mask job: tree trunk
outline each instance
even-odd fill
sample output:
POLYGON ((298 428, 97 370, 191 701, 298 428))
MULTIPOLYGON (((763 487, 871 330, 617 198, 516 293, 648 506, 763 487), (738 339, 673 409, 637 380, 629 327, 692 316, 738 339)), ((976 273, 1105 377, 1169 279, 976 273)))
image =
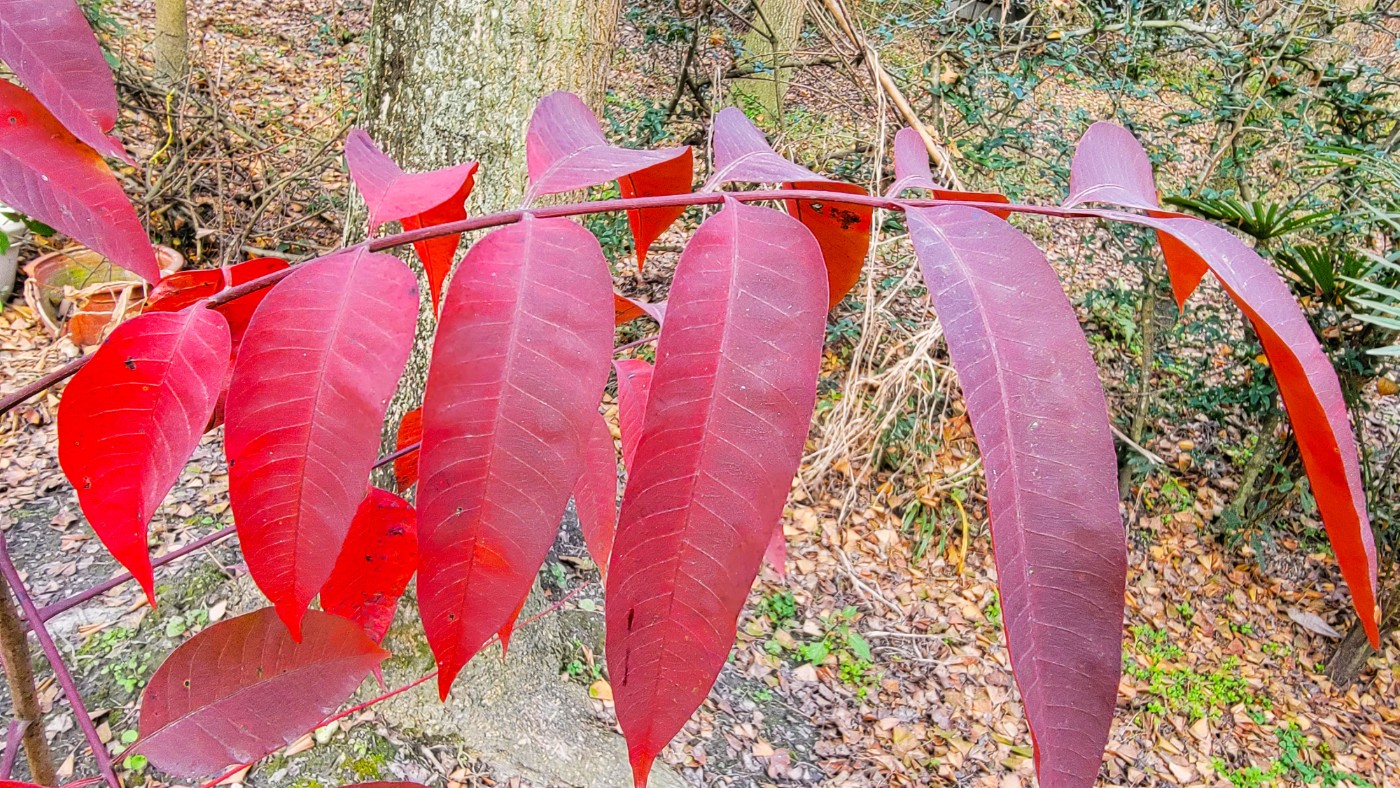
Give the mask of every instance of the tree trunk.
MULTIPOLYGON (((429 170, 476 159, 481 165, 468 209, 473 216, 514 207, 523 195, 525 182, 524 131, 537 99, 557 89, 575 92, 597 111, 602 105, 621 0, 375 0, 367 93, 361 119, 370 135, 407 171, 429 170)), ((389 426, 393 430, 404 413, 421 404, 434 320, 427 297, 423 299, 417 341, 400 389, 389 409, 389 426)), ((346 234, 351 237, 364 234, 363 212, 353 212, 346 234)), ((413 254, 407 253, 426 294, 426 279, 413 254)))
POLYGON ((805 16, 805 0, 756 0, 750 29, 744 40, 741 63, 746 65, 750 63, 763 66, 752 76, 735 80, 731 88, 735 103, 741 107, 750 104, 762 114, 759 120, 773 127, 782 125, 783 105, 790 69, 782 68, 782 64, 794 61, 805 16))
MULTIPOLYGON (((526 185, 525 130, 536 101, 554 90, 570 90, 596 110, 601 110, 621 0, 375 0, 366 97, 360 124, 407 171, 424 171, 476 160, 481 163, 467 211, 474 216, 517 206, 526 185)), ((602 622, 598 613, 577 610, 556 614, 515 634, 507 661, 495 653, 480 654, 467 665, 455 683, 452 700, 442 705, 405 696, 379 708, 387 724, 456 737, 462 746, 480 755, 499 776, 519 776, 538 784, 630 785, 625 747, 619 737, 591 723, 586 691, 559 678, 567 653, 582 643, 597 653, 601 650, 602 622)), ((413 353, 386 422, 388 445, 404 413, 421 405, 435 320, 425 294, 413 353)), ((388 637, 402 642, 401 650, 422 652, 423 636, 413 604, 407 599, 400 621, 388 637)), ((347 241, 363 237, 366 231, 363 204, 352 208, 346 229, 347 241)), ((678 788, 684 784, 670 771, 658 766, 651 779, 654 786, 678 788)), ((537 583, 526 604, 527 613, 547 605, 537 583)), ((424 271, 410 249, 405 252, 427 294, 424 271)), ((565 517, 565 531, 577 531, 576 518, 565 517)))
POLYGON ((155 0, 156 19, 155 28, 155 75, 158 84, 169 87, 178 83, 187 75, 189 46, 188 37, 188 17, 186 0, 155 0))

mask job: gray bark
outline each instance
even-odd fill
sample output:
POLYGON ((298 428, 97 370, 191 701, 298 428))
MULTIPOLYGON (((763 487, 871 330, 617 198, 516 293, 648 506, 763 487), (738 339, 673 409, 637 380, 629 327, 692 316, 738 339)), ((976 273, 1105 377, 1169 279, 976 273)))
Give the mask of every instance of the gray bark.
MULTIPOLYGON (((374 4, 366 102, 360 120, 372 137, 407 171, 423 171, 477 159, 481 165, 468 209, 472 216, 511 208, 519 203, 525 184, 524 130, 537 99, 557 89, 577 93, 591 106, 601 110, 621 0, 379 0, 374 4)), ((389 410, 388 429, 395 430, 401 415, 421 404, 434 321, 428 299, 424 297, 417 341, 400 389, 389 410)), ((363 212, 353 215, 346 233, 352 237, 364 234, 363 212)), ((420 284, 426 294, 427 283, 411 251, 406 256, 420 276, 420 284)))

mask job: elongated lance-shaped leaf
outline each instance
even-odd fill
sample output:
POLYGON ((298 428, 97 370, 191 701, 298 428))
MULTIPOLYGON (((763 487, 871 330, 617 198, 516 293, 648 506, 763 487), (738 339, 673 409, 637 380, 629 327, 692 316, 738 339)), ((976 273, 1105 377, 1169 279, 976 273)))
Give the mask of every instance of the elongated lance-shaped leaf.
MULTIPOLYGON (((1103 203, 1142 210, 1157 218, 1178 217, 1183 215, 1161 210, 1150 161, 1144 149, 1128 130, 1110 122, 1098 122, 1091 125, 1078 143, 1071 167, 1070 193, 1063 204, 1068 207, 1090 203, 1103 203)), ((1192 249, 1170 234, 1157 232, 1158 241, 1163 253, 1172 290, 1181 309, 1207 273, 1207 263, 1192 249)))
POLYGON ((211 625, 177 648, 154 673, 143 695, 138 726, 140 737, 126 753, 145 755, 158 769, 182 777, 210 776, 232 765, 252 762, 274 752, 306 734, 349 697, 362 682, 389 655, 369 639, 357 623, 312 609, 305 616, 302 641, 294 641, 270 607, 211 625))
POLYGON ((820 248, 808 230, 792 218, 772 209, 730 203, 701 226, 679 261, 659 345, 651 392, 621 511, 607 583, 607 657, 619 720, 627 739, 636 782, 645 785, 653 760, 704 700, 732 646, 737 619, 783 506, 801 455, 815 400, 828 292, 820 248))
POLYGON ((940 319, 986 469, 990 521, 1008 648, 1034 742, 1038 782, 1046 788, 1093 786, 1112 722, 1120 673, 1126 562, 1125 534, 1118 508, 1117 470, 1105 399, 1091 352, 1053 270, 1033 243, 1001 219, 973 208, 951 206, 907 211, 914 247, 940 319))
MULTIPOLYGON (((637 445, 643 432, 643 421, 653 373, 652 365, 643 359, 622 359, 614 362, 618 383, 619 429, 622 444, 625 467, 631 469, 637 445)), ((780 520, 776 525, 763 557, 781 576, 785 576, 786 542, 780 520)))
POLYGON ((652 364, 644 359, 620 359, 613 363, 617 379, 619 416, 618 417, 624 465, 630 472, 633 467, 636 448, 642 434, 644 417, 654 372, 652 364))
POLYGON ((105 161, 95 151, 75 138, 34 96, 10 82, 0 78, 0 201, 27 215, 50 226, 83 243, 121 267, 152 283, 162 278, 153 249, 131 205, 105 161))
POLYGON ((134 163, 119 141, 108 135, 117 121, 118 103, 113 76, 93 31, 75 0, 0 0, 0 58, 71 134, 100 153, 134 163))
POLYGON ((331 575, 321 591, 320 602, 324 611, 357 622, 375 643, 380 643, 391 626, 399 601, 417 567, 417 537, 416 518, 413 508, 398 495, 372 487, 357 510, 331 575))
POLYGON ((230 362, 230 331, 222 315, 198 305, 177 313, 143 315, 121 324, 66 387, 58 412, 58 456, 61 467, 74 486, 85 515, 106 548, 137 579, 154 607, 153 573, 147 546, 147 528, 154 512, 172 488, 197 445, 213 410, 230 362))
POLYGON ((232 511, 251 576, 276 607, 296 639, 302 613, 327 580, 359 504, 366 494, 386 408, 407 360, 416 324, 418 289, 413 274, 398 258, 358 249, 300 265, 272 289, 251 319, 236 359, 227 398, 225 439, 232 511))
MULTIPOLYGON (((420 442, 422 437, 422 409, 416 408, 404 414, 397 429, 395 446, 396 450, 402 450, 420 442)), ((395 483, 398 490, 403 493, 418 482, 418 452, 416 448, 393 460, 395 483)))
POLYGON ((1312 491, 1359 618, 1373 646, 1378 648, 1381 614, 1377 592, 1377 554, 1366 505, 1357 449, 1336 372, 1299 306, 1275 268, 1231 233, 1195 218, 1159 218, 1110 213, 1112 218, 1153 228, 1173 238, 1205 262, 1253 325, 1270 363, 1291 422, 1312 491))
POLYGON ((420 550, 418 598, 425 629, 439 667, 439 689, 444 698, 460 668, 508 621, 524 599, 552 543, 581 469, 583 455, 606 381, 613 334, 610 273, 601 249, 591 232, 568 220, 528 218, 483 237, 468 253, 452 281, 439 324, 424 398, 418 498, 420 550))
MULTIPOLYGON (((737 108, 729 107, 715 117, 713 137, 715 171, 704 187, 708 191, 733 182, 762 183, 782 183, 786 189, 824 190, 842 194, 867 194, 861 187, 823 177, 782 157, 773 150, 760 130, 737 108)), ((786 200, 785 204, 789 213, 799 219, 815 236, 823 253, 829 287, 828 307, 833 307, 853 288, 859 278, 869 246, 873 208, 830 200, 786 200)))
MULTIPOLYGON (((378 147, 365 131, 353 128, 347 136, 345 155, 350 174, 366 203, 371 233, 385 222, 399 220, 407 231, 461 220, 466 217, 465 202, 473 188, 478 162, 471 162, 423 173, 406 173, 378 147)), ((460 240, 460 233, 416 242, 412 245, 425 269, 435 312, 439 306, 441 290, 450 271, 460 240)))
MULTIPOLYGON (((690 147, 656 150, 632 150, 609 145, 598 120, 577 95, 559 90, 546 96, 537 104, 527 130, 526 143, 530 187, 527 203, 536 196, 573 191, 617 181, 621 195, 627 198, 688 193, 691 189, 693 180, 693 155, 690 147)), ((685 206, 669 206, 627 211, 635 243, 639 270, 651 245, 685 210, 685 206)))
MULTIPOLYGON (((998 193, 959 191, 940 188, 935 182, 929 164, 928 150, 917 131, 906 127, 896 133, 894 144, 895 181, 886 192, 886 196, 897 199, 906 189, 923 189, 931 192, 935 198, 961 201, 1010 203, 1009 198, 998 193)), ((990 212, 1005 218, 1010 213, 994 209, 990 212)))
POLYGON ((611 431, 601 413, 593 421, 582 456, 582 469, 573 492, 575 506, 583 536, 590 555, 605 580, 607 567, 616 530, 617 512, 618 467, 616 450, 611 431))

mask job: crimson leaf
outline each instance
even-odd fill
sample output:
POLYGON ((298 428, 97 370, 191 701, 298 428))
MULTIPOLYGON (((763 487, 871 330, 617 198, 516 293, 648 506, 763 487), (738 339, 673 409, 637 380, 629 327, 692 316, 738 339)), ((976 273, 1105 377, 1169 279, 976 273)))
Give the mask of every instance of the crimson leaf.
POLYGON ((605 579, 616 527, 617 507, 618 470, 616 449, 611 432, 605 419, 599 414, 593 421, 583 449, 581 471, 573 493, 576 510, 584 539, 590 555, 605 579))
POLYGON ((311 730, 354 692, 368 674, 390 655, 373 643, 356 623, 315 610, 306 613, 300 643, 291 639, 272 608, 265 608, 209 626, 176 649, 155 672, 143 695, 138 727, 141 736, 127 753, 140 752, 161 770, 183 777, 207 776, 228 766, 255 761, 287 745, 311 730))
POLYGON ((1377 554, 1366 506, 1357 450, 1336 372, 1295 299, 1275 268, 1231 233, 1195 218, 1158 218, 1108 213, 1110 217, 1147 226, 1172 237, 1209 266, 1233 300, 1251 321, 1270 363, 1291 422, 1313 494, 1344 577, 1352 593, 1353 604, 1373 646, 1378 647, 1381 615, 1377 593, 1377 554))
MULTIPOLYGON (((1130 132, 1114 123, 1098 122, 1091 125, 1077 145, 1071 168, 1070 191, 1064 205, 1070 207, 1086 203, 1105 203, 1142 210, 1157 218, 1178 217, 1182 215, 1160 210, 1151 164, 1146 153, 1130 132)), ((1169 233, 1158 232, 1157 236, 1167 268, 1171 285, 1179 307, 1183 306, 1208 271, 1207 263, 1196 252, 1169 233)))
POLYGON ((637 446, 643 433, 642 427, 653 376, 653 364, 643 359, 622 359, 614 362, 618 389, 619 423, 624 464, 629 470, 633 468, 637 446))
MULTIPOLYGON (((472 162, 423 173, 405 173, 394 161, 381 151, 365 131, 353 128, 346 138, 345 155, 350 174, 366 203, 371 231, 388 221, 399 220, 406 231, 462 220, 466 217, 465 202, 473 187, 478 163, 472 162)), ((412 244, 427 273, 434 310, 438 308, 442 287, 450 271, 461 234, 453 234, 416 242, 412 244)))
MULTIPOLYGON (((694 176, 691 147, 657 150, 632 150, 609 145, 597 119, 577 95, 559 90, 542 98, 535 108, 526 134, 527 166, 530 182, 527 204, 536 196, 579 190, 617 180, 621 195, 628 198, 688 193, 694 176)), ((651 245, 685 210, 685 206, 669 206, 627 211, 640 269, 651 245)))
POLYGON ((415 514, 411 506, 399 496, 377 488, 371 488, 357 510, 331 575, 321 591, 321 606, 326 612, 347 618, 361 625, 374 643, 380 643, 393 622, 398 603, 415 571, 417 563, 417 534, 415 514))
POLYGON ((439 689, 444 698, 461 667, 500 629, 524 600, 552 542, 581 468, 580 462, 607 377, 613 328, 607 309, 613 292, 607 263, 594 235, 571 221, 528 217, 486 236, 469 251, 452 283, 441 315, 424 396, 418 498, 420 549, 418 596, 424 626, 439 667, 439 689))
POLYGON ((733 643, 737 618, 755 576, 799 462, 814 403, 827 299, 821 251, 810 232, 791 217, 767 208, 731 203, 701 226, 680 259, 658 348, 653 384, 622 507, 607 584, 607 655, 619 720, 628 742, 636 782, 644 786, 653 760, 704 699, 733 643))
MULTIPOLYGON (((730 107, 721 111, 715 118, 713 136, 715 171, 705 186, 708 191, 730 182, 783 183, 785 188, 821 190, 850 194, 867 194, 863 188, 819 176, 806 168, 791 162, 774 152, 761 131, 737 108, 730 107)), ((869 245, 873 208, 832 201, 806 200, 787 200, 787 209, 812 232, 821 247, 827 271, 829 290, 828 307, 834 307, 858 281, 869 245)))
POLYGON ((365 497, 385 410, 408 357, 416 324, 418 293, 414 276, 397 257, 354 250, 300 265, 269 292, 247 328, 234 367, 227 400, 225 437, 232 511, 251 576, 272 602, 297 639, 301 614, 328 578, 360 501, 365 497))
POLYGON ((121 324, 78 373, 65 390, 58 413, 58 456, 61 467, 76 489, 81 508, 105 547, 137 579, 154 607, 153 573, 147 547, 147 528, 155 510, 171 490, 200 439, 215 404, 230 361, 230 333, 223 316, 196 305, 177 313, 143 315, 121 324))
MULTIPOLYGON (((422 411, 420 407, 404 414, 397 429, 395 446, 396 450, 402 450, 420 442, 422 438, 422 411)), ((418 449, 413 449, 394 460, 394 471, 396 488, 401 492, 405 492, 418 481, 418 449)))
MULTIPOLYGON (((896 199, 907 189, 915 188, 929 190, 936 199, 981 202, 1009 203, 1008 197, 997 193, 958 191, 939 188, 934 181, 929 164, 928 150, 917 131, 906 127, 896 134, 894 144, 895 181, 885 195, 896 199)), ((999 211, 990 211, 1005 218, 1010 213, 999 211)))
POLYGON ((1112 720, 1120 674, 1127 545, 1118 506, 1116 462, 1105 399, 1090 349, 1053 270, 1033 243, 999 218, 973 208, 948 206, 907 211, 914 247, 940 319, 986 468, 991 530, 1009 654, 1034 741, 1038 778, 1046 788, 1094 785, 1112 720))
POLYGON ((105 161, 93 149, 78 141, 34 96, 10 82, 0 79, 0 201, 78 240, 116 264, 152 283, 162 278, 153 249, 131 205, 105 161))
POLYGON ((75 0, 3 0, 0 4, 0 58, 71 134, 100 153, 134 163, 119 141, 107 134, 116 126, 118 103, 113 77, 97 40, 75 0))

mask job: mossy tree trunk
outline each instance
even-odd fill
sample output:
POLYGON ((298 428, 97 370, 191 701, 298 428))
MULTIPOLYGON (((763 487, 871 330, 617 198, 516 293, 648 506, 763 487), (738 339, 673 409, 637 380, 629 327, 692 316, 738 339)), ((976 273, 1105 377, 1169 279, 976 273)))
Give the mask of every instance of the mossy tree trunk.
POLYGON ((749 103, 762 114, 759 120, 772 127, 781 126, 783 105, 791 69, 781 68, 782 64, 794 61, 805 16, 806 0, 754 0, 751 27, 744 39, 740 62, 744 64, 753 63, 762 65, 753 75, 735 80, 731 86, 734 103, 742 107, 749 103))

